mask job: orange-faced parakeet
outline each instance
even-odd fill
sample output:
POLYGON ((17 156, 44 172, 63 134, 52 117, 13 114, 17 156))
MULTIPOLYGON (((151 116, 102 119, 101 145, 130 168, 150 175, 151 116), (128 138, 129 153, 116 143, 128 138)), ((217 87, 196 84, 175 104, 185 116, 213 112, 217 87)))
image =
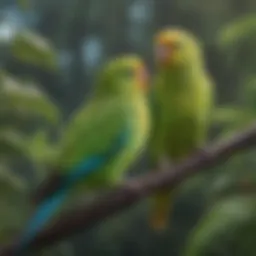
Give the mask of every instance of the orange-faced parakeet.
MULTIPOLYGON (((151 161, 161 169, 168 163, 176 164, 194 152, 202 147, 206 140, 208 130, 210 122, 211 109, 213 104, 213 91, 212 82, 205 68, 203 54, 202 50, 197 39, 191 34, 183 29, 175 28, 167 28, 156 34, 155 41, 155 53, 156 71, 151 92, 153 124, 150 145, 151 161)), ((150 217, 150 224, 153 229, 158 230, 162 230, 166 228, 171 204, 171 193, 170 189, 160 190, 153 199, 153 211, 150 217)))
POLYGON ((118 57, 108 62, 100 73, 94 87, 94 93, 90 100, 83 106, 71 117, 70 121, 65 130, 60 153, 56 160, 55 169, 59 171, 60 178, 57 186, 43 198, 37 207, 35 213, 28 224, 24 232, 19 245, 17 251, 24 249, 41 229, 43 229, 74 188, 81 187, 88 189, 106 188, 115 185, 121 181, 125 172, 131 164, 139 155, 145 146, 149 135, 150 123, 150 119, 147 102, 147 85, 146 68, 142 60, 138 57, 133 55, 118 57))

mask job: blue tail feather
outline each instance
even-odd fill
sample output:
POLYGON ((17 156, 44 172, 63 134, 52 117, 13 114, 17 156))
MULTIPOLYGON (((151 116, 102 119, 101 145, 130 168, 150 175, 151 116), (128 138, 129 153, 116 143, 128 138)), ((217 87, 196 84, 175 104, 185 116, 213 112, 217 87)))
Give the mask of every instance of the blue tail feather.
POLYGON ((67 195, 67 190, 62 190, 55 193, 52 197, 48 198, 39 205, 37 210, 36 212, 30 221, 25 231, 24 232, 22 237, 17 247, 16 246, 16 251, 19 252, 23 250, 31 241, 35 236, 46 224, 53 215, 55 212, 64 201, 67 195))
POLYGON ((25 249, 34 238, 44 227, 59 207, 64 201, 68 195, 69 190, 72 186, 76 182, 81 179, 84 179, 97 170, 106 164, 108 160, 112 158, 117 152, 123 148, 127 141, 128 137, 127 132, 122 132, 120 136, 109 151, 102 155, 92 156, 82 161, 76 166, 73 169, 63 180, 62 189, 53 194, 52 196, 44 200, 38 207, 36 212, 30 221, 26 229, 22 235, 21 239, 15 249, 15 255, 20 256, 25 249))

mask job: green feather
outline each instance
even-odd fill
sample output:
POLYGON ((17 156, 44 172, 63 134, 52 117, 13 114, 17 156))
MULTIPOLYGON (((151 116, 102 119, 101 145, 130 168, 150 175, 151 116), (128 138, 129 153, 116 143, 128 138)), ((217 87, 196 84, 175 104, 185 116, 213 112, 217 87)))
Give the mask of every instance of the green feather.
MULTIPOLYGON (((211 109, 213 104, 213 92, 212 83, 204 67, 201 48, 199 46, 197 40, 186 31, 173 29, 161 31, 161 42, 170 43, 170 46, 177 45, 171 52, 171 62, 163 66, 159 66, 155 77, 152 95, 154 103, 153 118, 153 130, 150 145, 151 157, 153 161, 158 164, 167 158, 170 162, 175 163, 179 162, 195 151, 203 146, 207 137, 207 133, 210 122, 211 109)), ((169 203, 166 193, 171 193, 163 191, 156 200, 167 205, 164 207, 156 203, 155 207, 159 208, 154 210, 152 220, 152 226, 162 228, 166 225, 169 203), (157 209, 162 209, 161 214, 157 209), (164 196, 166 200, 162 200, 164 196)))
POLYGON ((124 56, 108 62, 103 68, 95 82, 94 91, 90 100, 82 105, 71 117, 69 122, 63 134, 62 146, 62 150, 57 160, 56 164, 62 175, 68 175, 80 163, 93 156, 104 155, 108 153, 122 133, 128 132, 127 142, 116 154, 112 155, 104 167, 94 171, 91 175, 76 185, 79 187, 94 188, 101 188, 104 186, 112 186, 122 179, 123 175, 145 146, 148 137, 150 125, 147 100, 145 91, 143 91, 138 82, 136 72, 137 66, 142 65, 142 61, 136 56, 124 56))

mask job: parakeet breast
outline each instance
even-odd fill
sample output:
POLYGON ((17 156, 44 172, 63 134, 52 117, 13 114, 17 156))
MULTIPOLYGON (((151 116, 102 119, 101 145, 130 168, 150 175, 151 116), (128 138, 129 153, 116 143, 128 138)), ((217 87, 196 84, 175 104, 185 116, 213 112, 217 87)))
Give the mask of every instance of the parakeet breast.
POLYGON ((150 121, 147 103, 143 97, 138 99, 134 99, 130 102, 126 104, 130 105, 124 108, 128 110, 128 113, 126 114, 124 122, 128 122, 130 129, 128 137, 128 142, 127 147, 124 148, 118 157, 113 164, 113 167, 110 167, 109 170, 115 176, 117 172, 121 173, 128 168, 141 153, 144 148, 149 135, 150 129, 150 121))
MULTIPOLYGON (((202 123, 200 119, 200 111, 198 111, 198 102, 200 93, 200 89, 197 84, 193 84, 190 80, 190 84, 175 84, 173 89, 172 87, 169 92, 165 90, 158 92, 163 94, 159 96, 159 103, 162 110, 159 114, 158 122, 160 122, 159 126, 163 130, 159 131, 162 135, 161 136, 163 150, 170 158, 175 159, 183 158, 189 154, 201 143, 199 138, 202 126, 202 123)), ((171 84, 177 81, 170 81, 171 84)), ((165 88, 169 85, 164 84, 165 88)))
MULTIPOLYGON (((123 179, 123 175, 124 173, 140 154, 144 147, 149 134, 149 116, 147 104, 143 98, 136 98, 128 99, 124 98, 120 104, 120 101, 117 105, 116 113, 113 121, 119 119, 120 127, 124 127, 126 135, 124 134, 126 142, 124 146, 110 158, 108 162, 104 167, 97 170, 87 179, 81 185, 89 188, 106 187, 114 185, 123 179)), ((103 130, 108 128, 106 127, 102 127, 102 133, 107 132, 103 130)), ((110 144, 113 145, 114 141, 110 144)), ((109 148, 109 145, 105 146, 109 148)))

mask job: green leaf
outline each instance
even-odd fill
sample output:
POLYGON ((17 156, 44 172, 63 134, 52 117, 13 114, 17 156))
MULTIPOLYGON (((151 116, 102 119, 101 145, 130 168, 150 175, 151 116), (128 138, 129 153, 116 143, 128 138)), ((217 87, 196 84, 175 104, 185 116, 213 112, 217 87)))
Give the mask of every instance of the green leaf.
MULTIPOLYGON (((218 202, 205 214, 191 233, 188 239, 184 254, 182 255, 188 256, 221 255, 219 251, 214 251, 222 248, 226 243, 237 235, 239 235, 239 230, 243 229, 245 225, 249 224, 254 219, 255 221, 256 205, 256 198, 253 196, 249 197, 243 196, 236 196, 234 197, 226 198, 218 202), (211 254, 211 252, 215 252, 217 254, 211 254)), ((245 253, 240 255, 246 255, 245 253)))
POLYGON ((48 40, 41 36, 31 31, 23 30, 15 35, 12 44, 11 49, 12 55, 21 61, 33 65, 49 70, 56 70, 58 66, 57 56, 53 47, 48 40))
POLYGON ((233 22, 230 23, 222 29, 220 31, 218 37, 217 35, 218 40, 218 44, 220 48, 226 56, 227 62, 233 69, 235 63, 236 68, 242 73, 254 73, 254 68, 256 64, 255 60, 256 56, 255 51, 253 51, 254 47, 256 43, 256 17, 253 13, 253 15, 247 15, 237 19, 233 22))
POLYGON ((10 129, 6 128, 2 128, 0 131, 0 156, 3 160, 5 158, 24 157, 25 155, 25 142, 23 138, 17 131, 10 129))
POLYGON ((255 114, 249 109, 244 107, 240 107, 228 105, 216 108, 214 113, 213 116, 213 120, 216 125, 220 125, 222 127, 222 131, 219 135, 218 137, 219 139, 223 138, 227 138, 234 135, 237 131, 244 128, 248 125, 252 124, 255 120, 255 114))
POLYGON ((28 10, 30 6, 30 0, 17 0, 18 5, 24 10, 28 10))
POLYGON ((255 27, 256 21, 256 17, 253 13, 252 15, 247 15, 243 17, 237 19, 226 26, 221 30, 220 30, 218 38, 219 38, 219 43, 222 47, 229 48, 236 47, 241 44, 253 38, 256 38, 256 25, 255 27))
POLYGON ((1 243, 5 243, 11 240, 17 233, 23 225, 28 213, 28 203, 26 199, 26 184, 12 173, 6 167, 0 166, 0 217, 1 221, 0 222, 0 239, 1 243))
POLYGON ((0 193, 4 193, 4 185, 8 184, 8 186, 12 186, 13 188, 14 189, 18 191, 16 192, 23 190, 23 192, 26 188, 26 185, 23 180, 22 180, 15 175, 15 174, 11 172, 7 166, 1 165, 0 166, 0 181, 2 185, 0 187, 0 193))
POLYGON ((225 125, 228 124, 232 124, 238 120, 244 116, 244 110, 235 106, 223 106, 215 109, 215 111, 213 115, 213 121, 217 124, 225 125))
POLYGON ((33 116, 31 117, 39 116, 46 119, 47 121, 56 125, 58 123, 60 114, 58 109, 54 103, 40 90, 35 85, 30 82, 25 83, 17 80, 3 72, 1 74, 1 83, 0 98, 1 96, 0 110, 9 110, 13 112, 15 111, 20 114, 24 116, 25 114, 33 116))

